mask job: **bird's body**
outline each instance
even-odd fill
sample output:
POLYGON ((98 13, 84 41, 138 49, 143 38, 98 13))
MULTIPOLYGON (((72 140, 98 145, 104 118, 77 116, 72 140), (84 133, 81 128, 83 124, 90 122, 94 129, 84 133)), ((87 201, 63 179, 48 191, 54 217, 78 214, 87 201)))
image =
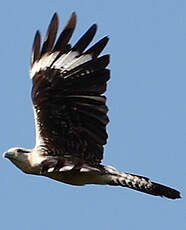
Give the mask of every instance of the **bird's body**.
POLYGON ((109 55, 99 56, 109 40, 106 36, 84 52, 96 33, 97 26, 93 25, 79 40, 72 48, 69 43, 76 24, 76 16, 74 12, 56 42, 56 37, 58 26, 58 16, 54 14, 49 27, 42 47, 40 49, 41 39, 39 31, 36 34, 33 46, 30 75, 33 81, 32 98, 35 118, 36 134, 36 144, 33 149, 15 148, 9 149, 5 156, 24 172, 30 174, 45 176, 61 182, 74 185, 97 184, 118 185, 130 188, 150 194, 159 196, 163 196, 174 199, 180 198, 180 193, 174 189, 152 182, 148 178, 118 171, 118 170, 111 166, 105 166, 100 163, 103 157, 104 146, 107 140, 106 126, 109 120, 107 115, 108 109, 106 105, 106 98, 104 94, 110 75, 110 71, 106 68, 109 63, 109 55))

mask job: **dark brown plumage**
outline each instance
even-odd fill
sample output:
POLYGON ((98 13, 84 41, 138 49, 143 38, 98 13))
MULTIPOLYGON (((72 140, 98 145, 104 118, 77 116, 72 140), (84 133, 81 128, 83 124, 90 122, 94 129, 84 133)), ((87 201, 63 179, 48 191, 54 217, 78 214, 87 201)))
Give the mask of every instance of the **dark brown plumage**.
MULTIPOLYGON (((71 49, 71 53, 77 53, 76 58, 88 55, 92 56, 92 59, 84 62, 74 68, 65 69, 56 69, 48 67, 37 72, 33 78, 32 100, 37 114, 37 120, 41 126, 40 135, 44 141, 43 146, 51 151, 52 155, 63 155, 75 156, 82 160, 94 164, 100 163, 103 156, 103 145, 106 144, 107 137, 106 128, 108 121, 107 112, 108 110, 105 104, 106 98, 102 95, 106 89, 106 83, 109 79, 109 70, 105 68, 109 62, 109 56, 106 55, 99 58, 97 57, 103 49, 108 41, 107 36, 101 40, 84 53, 83 52, 92 40, 96 32, 97 26, 94 24, 79 40, 71 49)), ((64 50, 66 50, 66 54, 70 51, 68 42, 71 36, 75 26, 75 14, 72 14, 71 19, 59 37, 55 44, 56 35, 58 24, 57 14, 55 14, 49 26, 45 41, 38 55, 38 49, 40 41, 37 32, 33 48, 33 61, 32 66, 38 58, 50 53, 54 50, 59 51, 64 48, 55 58, 52 63, 58 61, 61 56, 65 54, 64 50)))

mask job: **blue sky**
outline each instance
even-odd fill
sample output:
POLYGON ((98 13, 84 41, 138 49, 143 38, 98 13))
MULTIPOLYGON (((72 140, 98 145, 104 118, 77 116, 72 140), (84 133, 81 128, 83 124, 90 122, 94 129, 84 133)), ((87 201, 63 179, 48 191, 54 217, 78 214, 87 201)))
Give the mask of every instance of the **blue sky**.
POLYGON ((84 0, 22 1, 12 1, 8 0, 1 2, 0 15, 1 32, 0 43, 1 74, 0 95, 1 100, 0 139, 0 149, 1 153, 13 146, 21 146, 32 148, 35 142, 34 124, 31 100, 30 96, 31 84, 29 77, 29 60, 35 31, 39 28, 43 36, 54 12, 58 12, 60 19, 60 27, 64 26, 72 12, 76 11, 78 18, 78 24, 71 43, 74 43, 85 30, 92 24, 96 22, 99 27, 94 42, 106 35, 110 36, 110 41, 104 53, 111 53, 111 62, 109 67, 112 73, 107 92, 108 99, 110 123, 108 127, 109 140, 105 150, 105 157, 103 163, 115 166, 120 170, 146 176, 153 180, 176 188, 182 192, 183 199, 174 201, 144 194, 123 188, 104 186, 93 186, 75 187, 56 182, 49 179, 24 174, 8 161, 2 158, 0 160, 0 172, 1 188, 0 205, 1 229, 23 229, 27 230, 38 229, 87 229, 91 230, 96 229, 118 230, 155 229, 186 229, 186 205, 185 201, 186 185, 186 122, 186 0, 120 0, 116 1, 100 0, 88 1, 84 0))

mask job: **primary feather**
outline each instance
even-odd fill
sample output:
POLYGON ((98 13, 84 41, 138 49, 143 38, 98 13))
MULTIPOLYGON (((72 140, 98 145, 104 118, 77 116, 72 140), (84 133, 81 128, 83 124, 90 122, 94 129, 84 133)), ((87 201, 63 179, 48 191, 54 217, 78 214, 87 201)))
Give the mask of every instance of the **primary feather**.
POLYGON ((36 145, 37 148, 44 148, 50 150, 50 155, 70 156, 74 156, 92 164, 96 164, 100 163, 103 156, 103 146, 106 142, 107 137, 106 128, 108 121, 107 112, 108 110, 105 104, 106 98, 102 95, 106 89, 106 83, 109 79, 109 70, 105 68, 109 62, 109 56, 107 55, 101 57, 97 57, 103 49, 108 41, 108 38, 104 38, 89 49, 83 53, 92 40, 96 32, 97 26, 94 24, 79 40, 70 50, 70 45, 67 43, 72 34, 75 26, 75 14, 73 13, 67 25, 55 43, 56 34, 58 25, 57 15, 55 14, 49 26, 45 40, 40 52, 38 55, 39 39, 33 45, 33 55, 35 61, 32 63, 31 74, 33 82, 32 97, 36 117, 37 137, 41 140, 37 143, 42 143, 42 146, 36 145))

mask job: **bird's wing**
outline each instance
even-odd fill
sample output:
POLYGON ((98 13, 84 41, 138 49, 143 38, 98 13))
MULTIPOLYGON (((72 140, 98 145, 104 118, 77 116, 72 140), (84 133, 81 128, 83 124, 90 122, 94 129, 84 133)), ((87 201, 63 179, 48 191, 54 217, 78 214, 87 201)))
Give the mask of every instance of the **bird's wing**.
POLYGON ((33 81, 32 96, 36 125, 36 148, 45 149, 48 155, 59 156, 76 157, 93 164, 99 164, 103 157, 103 145, 106 145, 107 137, 106 126, 109 120, 107 114, 106 97, 103 95, 106 90, 106 85, 109 78, 109 70, 106 68, 109 63, 109 55, 98 56, 104 48, 109 40, 106 36, 90 48, 84 51, 92 40, 96 32, 97 26, 94 24, 79 40, 71 49, 69 42, 76 24, 76 15, 74 12, 56 42, 56 37, 58 26, 58 17, 55 13, 50 24, 44 41, 42 47, 40 47, 41 39, 40 33, 37 31, 33 45, 31 61, 31 67, 30 74, 33 81))

